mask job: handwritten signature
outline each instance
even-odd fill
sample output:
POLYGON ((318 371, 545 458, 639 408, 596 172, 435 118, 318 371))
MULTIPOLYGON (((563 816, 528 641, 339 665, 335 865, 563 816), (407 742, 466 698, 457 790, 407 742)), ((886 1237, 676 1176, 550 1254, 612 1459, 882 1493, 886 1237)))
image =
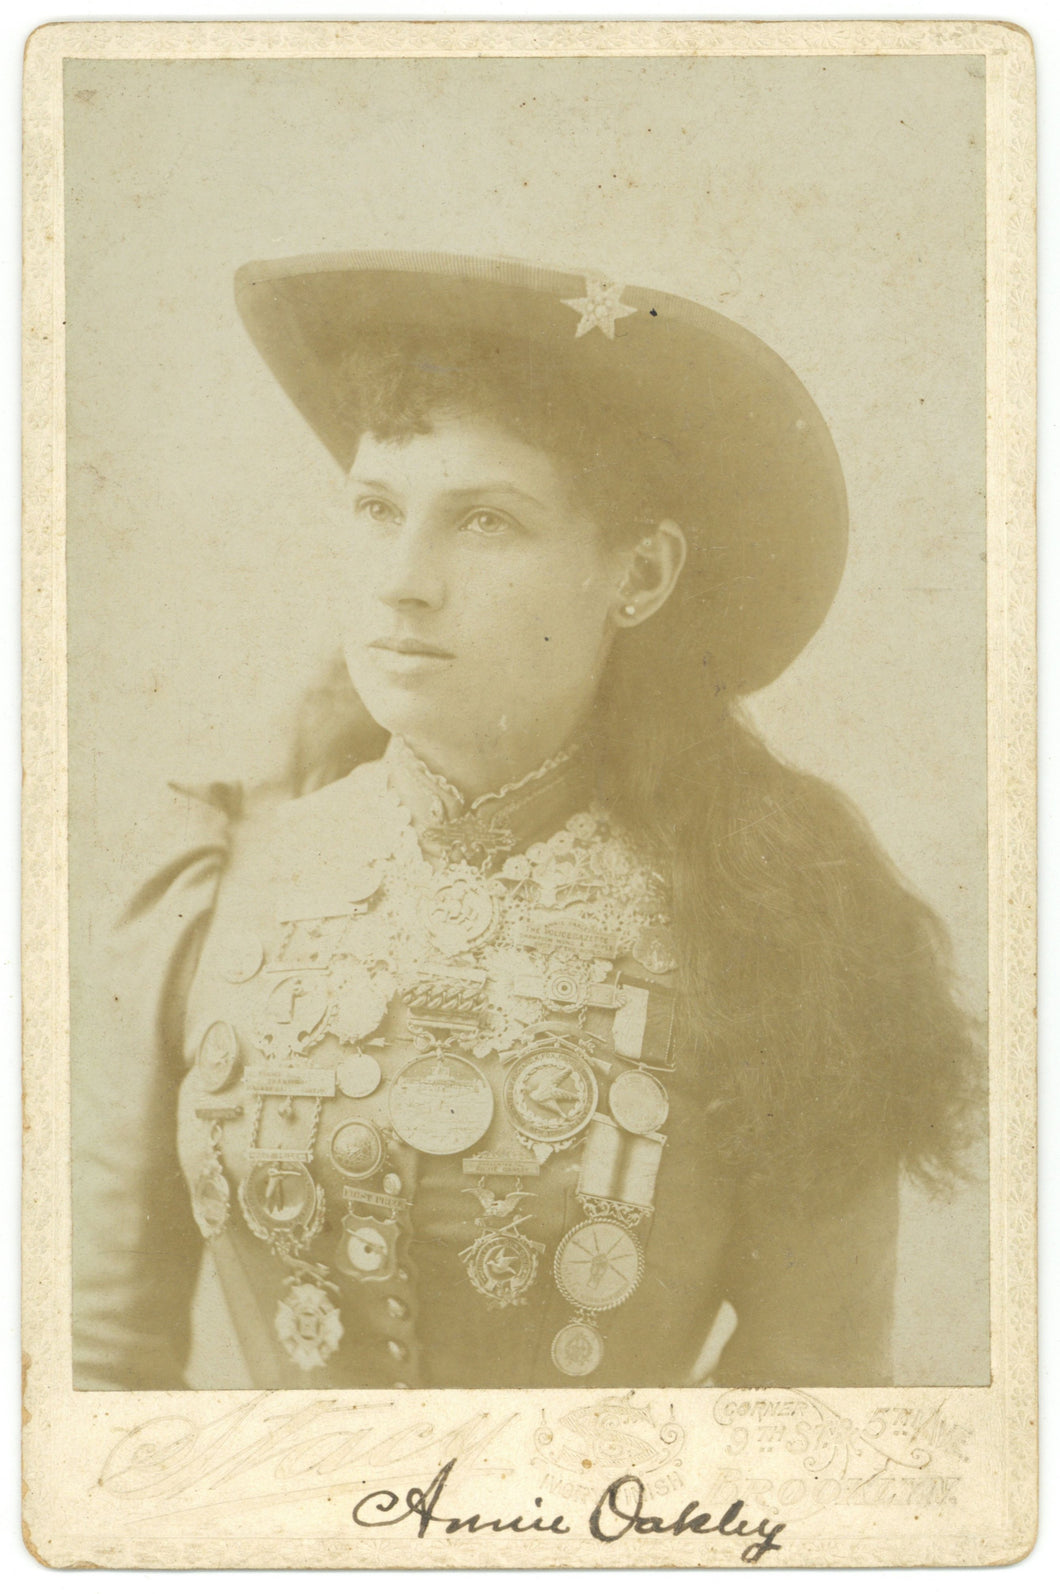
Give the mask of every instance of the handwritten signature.
MULTIPOLYGON (((638 1534, 712 1534, 753 1539, 742 1551, 740 1561, 755 1565, 767 1552, 780 1550, 779 1537, 786 1524, 762 1520, 755 1526, 740 1516, 745 1502, 734 1500, 720 1515, 701 1509, 699 1500, 690 1500, 672 1521, 666 1522, 662 1517, 644 1514, 645 1486, 635 1475, 628 1474, 608 1484, 590 1513, 586 1524, 593 1539, 613 1544, 631 1530, 638 1534)), ((439 1469, 427 1487, 412 1486, 402 1498, 392 1488, 373 1490, 357 1501, 351 1513, 356 1526, 368 1528, 391 1527, 413 1518, 418 1519, 417 1537, 422 1539, 433 1524, 448 1534, 490 1532, 569 1534, 572 1528, 561 1513, 548 1521, 539 1515, 525 1521, 522 1513, 506 1520, 477 1511, 465 1517, 444 1515, 435 1510, 456 1463, 455 1456, 439 1469)), ((540 1509, 544 1500, 535 1496, 534 1505, 540 1509)))

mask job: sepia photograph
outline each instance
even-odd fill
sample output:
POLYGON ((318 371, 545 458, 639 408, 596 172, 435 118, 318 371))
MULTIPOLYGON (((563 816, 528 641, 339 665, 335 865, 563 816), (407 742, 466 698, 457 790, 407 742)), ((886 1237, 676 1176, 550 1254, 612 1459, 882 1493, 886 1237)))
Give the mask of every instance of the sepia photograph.
MULTIPOLYGON (((577 26, 513 25, 481 50, 472 25, 251 25, 65 24, 34 36, 61 175, 61 455, 68 1065, 56 1104, 64 1257, 51 1286, 65 1318, 48 1360, 86 1434, 94 1512, 139 1507, 140 1536, 202 1541, 169 1560, 127 1548, 104 1565, 399 1565, 453 1492, 451 1534, 505 1478, 541 1536, 568 1464, 567 1500, 596 1500, 584 1549, 558 1564, 598 1564, 602 1543, 649 1532, 643 1475, 667 1465, 675 1518, 688 1493, 676 1461, 717 1433, 713 1532, 747 1535, 731 1557, 777 1565, 785 1511, 813 1530, 861 1467, 842 1544, 790 1564, 850 1564, 858 1510, 876 1509, 860 1565, 926 1558, 879 1524, 890 1505, 938 1506, 991 1464, 948 1399, 997 1399, 1018 1282, 998 1296, 1000 1191, 1016 1189, 1002 1138, 1022 1000, 999 942, 996 773, 1013 758, 998 704, 1032 654, 999 603, 996 308, 988 289, 1000 71, 1033 72, 1024 37, 1000 24, 900 25, 874 44, 776 25, 791 49, 752 49, 745 25, 642 25, 642 43, 584 46, 577 26), (507 1415, 545 1471, 493 1457, 463 1503, 457 1440, 411 1470, 358 1458, 312 1479, 327 1549, 267 1548, 268 1488, 241 1494, 239 1549, 202 1491, 210 1455, 278 1410, 332 1423, 353 1410, 458 1414, 507 1415), (949 1444, 951 1489, 881 1498, 875 1479, 929 1473, 949 1444)), ((643 1564, 727 1564, 721 1551, 646 1545, 643 1564)))

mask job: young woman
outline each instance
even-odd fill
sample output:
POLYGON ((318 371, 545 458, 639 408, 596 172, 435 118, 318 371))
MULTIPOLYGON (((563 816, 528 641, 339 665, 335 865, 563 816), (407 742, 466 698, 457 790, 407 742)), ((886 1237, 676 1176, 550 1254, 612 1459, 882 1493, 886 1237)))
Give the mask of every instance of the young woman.
POLYGON ((263 1387, 887 1384, 900 1174, 940 1181, 953 1172, 977 1091, 979 1054, 969 1023, 952 999, 943 928, 893 871, 858 815, 833 788, 776 760, 740 716, 740 698, 777 677, 823 621, 843 568, 847 519, 841 471, 822 418, 790 369, 748 332, 689 301, 503 261, 363 254, 249 266, 238 275, 237 301, 252 338, 291 397, 349 476, 343 665, 307 703, 287 791, 177 797, 197 839, 141 891, 126 920, 116 1065, 101 1079, 80 1192, 79 1382, 84 1388, 179 1385, 201 1245, 209 1244, 252 1381, 263 1387))

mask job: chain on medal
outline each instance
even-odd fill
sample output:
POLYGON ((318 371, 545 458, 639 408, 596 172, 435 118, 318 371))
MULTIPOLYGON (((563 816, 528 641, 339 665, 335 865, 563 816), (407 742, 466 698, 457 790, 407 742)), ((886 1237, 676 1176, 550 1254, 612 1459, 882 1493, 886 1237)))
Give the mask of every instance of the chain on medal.
POLYGON ((457 1053, 438 1050, 407 1064, 394 1079, 388 1092, 391 1123, 399 1137, 415 1150, 434 1155, 454 1155, 470 1148, 485 1134, 493 1118, 494 1102, 491 1087, 478 1067, 457 1053))
POLYGON ((530 1287, 537 1273, 538 1259, 533 1243, 520 1234, 497 1232, 480 1236, 464 1255, 468 1276, 475 1289, 499 1306, 522 1305, 522 1298, 530 1287))
POLYGON ((641 1135, 652 1134, 664 1124, 669 1114, 669 1098, 664 1086, 653 1076, 641 1070, 632 1069, 623 1073, 611 1084, 608 1097, 609 1112, 619 1126, 632 1134, 641 1135))
POLYGON ((511 1064, 505 1081, 503 1097, 505 1110, 518 1135, 532 1142, 553 1145, 568 1142, 578 1135, 591 1120, 598 1101, 598 1089, 593 1069, 582 1053, 570 1046, 545 1044, 522 1055, 511 1064))
POLYGON ((231 1024, 224 1020, 216 1020, 208 1025, 202 1036, 196 1055, 197 1083, 206 1091, 214 1093, 224 1090, 232 1081, 239 1067, 240 1057, 239 1041, 231 1024))
POLYGON ((561 1294, 573 1305, 591 1311, 608 1311, 622 1304, 636 1289, 643 1273, 643 1256, 639 1245, 633 1235, 618 1223, 607 1219, 594 1219, 575 1226, 561 1240, 554 1257, 554 1275, 561 1294))
POLYGON ((299 1162, 286 1162, 280 1152, 274 1161, 264 1161, 254 1165, 239 1186, 239 1199, 248 1226, 257 1237, 268 1243, 286 1238, 303 1245, 318 1232, 323 1222, 324 1210, 323 1191, 315 1182, 306 1166, 299 1162))
POLYGON ((602 1336, 592 1324, 573 1322, 561 1329, 554 1337, 551 1348, 552 1361, 559 1371, 569 1377, 584 1377, 594 1372, 601 1362, 604 1352, 604 1341, 602 1336))
POLYGON ((450 956, 462 955, 488 939, 496 928, 499 915, 499 902, 482 881, 468 868, 451 867, 441 871, 428 886, 423 897, 420 910, 423 924, 437 949, 450 956))

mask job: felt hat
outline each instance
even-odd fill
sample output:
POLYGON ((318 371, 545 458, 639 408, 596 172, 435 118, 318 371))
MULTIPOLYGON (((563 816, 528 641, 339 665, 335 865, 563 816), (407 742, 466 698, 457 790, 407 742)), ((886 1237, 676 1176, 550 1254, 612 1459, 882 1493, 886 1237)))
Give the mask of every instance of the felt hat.
POLYGON ((246 264, 236 275, 236 302, 251 338, 283 388, 343 469, 350 468, 360 433, 349 402, 341 402, 345 363, 360 341, 387 332, 473 339, 522 348, 538 383, 560 383, 570 377, 630 418, 632 428, 667 449, 668 502, 660 511, 695 530, 697 540, 683 581, 697 611, 695 623, 726 691, 744 693, 765 686, 782 672, 821 625, 838 587, 846 555, 848 510, 841 468, 827 425, 803 385, 778 354, 746 329, 702 304, 654 290, 506 259, 382 251, 306 257, 246 264))

